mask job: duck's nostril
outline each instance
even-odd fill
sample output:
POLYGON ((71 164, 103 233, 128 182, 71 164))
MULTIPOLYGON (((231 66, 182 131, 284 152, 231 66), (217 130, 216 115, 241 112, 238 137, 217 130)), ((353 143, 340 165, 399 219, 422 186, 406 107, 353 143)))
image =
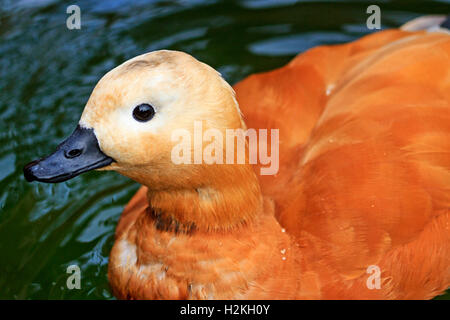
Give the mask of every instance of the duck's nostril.
POLYGON ((77 157, 82 154, 82 149, 73 149, 69 151, 67 151, 64 153, 66 158, 73 158, 77 157))

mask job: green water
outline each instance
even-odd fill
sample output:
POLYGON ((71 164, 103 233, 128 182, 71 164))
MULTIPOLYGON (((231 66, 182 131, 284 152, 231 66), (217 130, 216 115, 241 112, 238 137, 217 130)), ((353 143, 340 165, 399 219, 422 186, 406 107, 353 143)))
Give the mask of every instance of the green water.
MULTIPOLYGON (((70 2, 46 0, 0 1, 0 245, 0 298, 19 299, 112 299, 106 276, 109 251, 113 243, 114 229, 123 207, 138 188, 137 184, 115 173, 91 172, 60 184, 27 183, 22 176, 22 168, 27 162, 52 151, 75 127, 92 88, 104 73, 131 57, 153 50, 165 48, 185 51, 219 70, 230 83, 234 83, 251 73, 269 70, 283 65, 296 54, 316 45, 346 42, 369 33, 365 26, 367 6, 375 2, 312 2, 285 0, 274 1, 260 0, 236 1, 76 1, 70 2), (66 286, 66 267, 73 264, 79 265, 82 273, 81 290, 68 290, 66 286), (66 7, 76 3, 81 9, 81 30, 67 30, 66 25, 66 7)), ((450 3, 443 1, 395 1, 380 3, 383 28, 397 27, 412 18, 425 14, 450 13, 450 3)))

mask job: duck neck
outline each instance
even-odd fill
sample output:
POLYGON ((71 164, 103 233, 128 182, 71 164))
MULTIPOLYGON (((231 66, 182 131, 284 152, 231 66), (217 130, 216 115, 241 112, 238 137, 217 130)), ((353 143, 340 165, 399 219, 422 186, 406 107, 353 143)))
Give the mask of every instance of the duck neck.
POLYGON ((161 189, 153 189, 149 187, 148 195, 149 205, 148 211, 154 219, 156 227, 162 230, 179 232, 204 231, 229 231, 251 223, 262 211, 263 201, 258 180, 250 165, 215 165, 207 176, 215 178, 192 187, 161 189), (219 168, 219 172, 213 172, 219 168))

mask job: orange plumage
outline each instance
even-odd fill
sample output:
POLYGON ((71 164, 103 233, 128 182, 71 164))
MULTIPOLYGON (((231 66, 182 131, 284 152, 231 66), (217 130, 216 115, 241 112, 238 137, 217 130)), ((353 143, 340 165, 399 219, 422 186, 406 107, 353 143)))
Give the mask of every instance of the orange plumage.
MULTIPOLYGON (((123 248, 117 242, 111 254, 109 277, 114 292, 119 298, 318 299, 428 299, 444 292, 450 284, 450 36, 444 33, 412 32, 392 30, 372 34, 349 44, 318 47, 301 54, 286 66, 270 72, 251 76, 234 86, 247 128, 280 128, 280 170, 276 176, 259 176, 259 183, 253 184, 250 172, 243 172, 242 177, 250 182, 240 190, 258 196, 260 186, 264 201, 263 208, 240 227, 217 230, 201 230, 174 235, 170 228, 163 230, 155 228, 155 218, 148 210, 147 187, 142 187, 126 207, 117 228, 117 239, 121 239, 126 229, 128 242, 135 245, 136 255, 132 259, 133 266, 126 270, 119 268, 123 248), (367 268, 372 265, 379 267, 381 274, 380 289, 369 289, 367 268)), ((171 196, 162 194, 160 201, 171 207, 171 196)), ((239 207, 242 211, 253 208, 251 203, 239 207)), ((238 210, 234 215, 237 220, 240 214, 238 210)), ((229 196, 239 199, 237 193, 229 196)))

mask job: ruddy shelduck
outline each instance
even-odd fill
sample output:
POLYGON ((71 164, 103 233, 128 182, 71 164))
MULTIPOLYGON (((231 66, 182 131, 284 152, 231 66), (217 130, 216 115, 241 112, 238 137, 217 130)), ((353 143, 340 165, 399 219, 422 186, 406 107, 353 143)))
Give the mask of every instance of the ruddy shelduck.
POLYGON ((48 157, 31 163, 24 168, 26 179, 48 182, 64 181, 91 169, 114 170, 144 185, 127 204, 117 227, 115 243, 110 254, 108 277, 115 296, 122 299, 427 299, 443 293, 450 285, 450 37, 445 29, 429 32, 415 22, 402 29, 378 32, 348 44, 318 47, 301 54, 283 68, 245 78, 232 89, 213 68, 182 52, 162 50, 135 57, 109 72, 98 82, 87 103, 77 129, 48 157), (224 163, 176 164, 171 159, 173 144, 171 132, 182 127, 192 134, 194 121, 200 121, 205 129, 214 129, 224 133, 226 129, 279 129, 279 172, 275 175, 259 175, 260 165, 224 163))

